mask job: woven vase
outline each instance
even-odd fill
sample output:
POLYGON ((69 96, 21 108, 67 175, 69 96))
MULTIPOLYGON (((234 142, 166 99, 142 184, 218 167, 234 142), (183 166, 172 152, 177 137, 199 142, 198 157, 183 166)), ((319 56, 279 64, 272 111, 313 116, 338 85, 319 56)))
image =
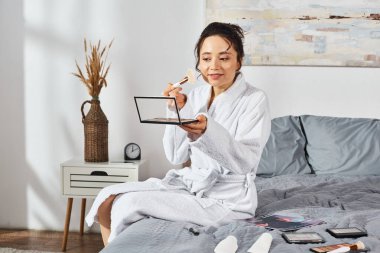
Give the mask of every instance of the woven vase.
POLYGON ((84 125, 84 134, 85 140, 84 147, 85 155, 84 160, 87 162, 106 162, 109 160, 108 155, 108 122, 107 118, 101 108, 100 101, 96 98, 91 99, 93 100, 88 100, 83 103, 81 107, 82 117, 82 121, 84 125), (86 116, 83 110, 86 103, 92 104, 86 116))

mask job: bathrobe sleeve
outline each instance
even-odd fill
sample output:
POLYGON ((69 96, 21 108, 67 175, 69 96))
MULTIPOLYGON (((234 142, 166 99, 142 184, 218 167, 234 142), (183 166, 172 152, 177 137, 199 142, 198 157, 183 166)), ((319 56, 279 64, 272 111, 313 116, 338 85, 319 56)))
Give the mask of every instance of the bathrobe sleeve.
POLYGON ((234 136, 226 129, 212 118, 208 117, 207 129, 203 135, 195 141, 190 143, 191 146, 197 148, 218 162, 223 167, 236 174, 244 175, 250 173, 256 173, 257 169, 263 149, 270 135, 271 122, 268 104, 265 94, 261 92, 260 96, 252 98, 245 110, 240 114, 235 136, 234 136))
MULTIPOLYGON (((181 128, 175 125, 166 125, 165 131, 163 139, 163 143, 165 154, 168 160, 173 164, 180 164, 184 163, 189 160, 190 156, 189 145, 189 141, 187 137, 187 132, 181 128)), ((193 114, 191 106, 189 102, 187 102, 184 107, 180 110, 180 114, 181 118, 191 118, 195 115, 193 114)), ((176 113, 168 109, 167 114, 168 117, 177 117, 176 113)))

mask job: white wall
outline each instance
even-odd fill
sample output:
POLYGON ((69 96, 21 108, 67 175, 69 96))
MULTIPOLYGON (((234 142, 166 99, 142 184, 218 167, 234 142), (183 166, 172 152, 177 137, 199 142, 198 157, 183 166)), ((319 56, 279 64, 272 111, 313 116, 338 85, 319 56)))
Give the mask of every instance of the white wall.
MULTIPOLYGON (((161 177, 171 166, 165 159, 161 144, 164 127, 159 125, 145 125, 139 124, 132 96, 137 95, 159 95, 166 84, 181 77, 188 68, 194 65, 193 48, 203 26, 203 2, 190 0, 133 1, 117 0, 68 0, 64 1, 54 0, 0 0, 0 53, 0 201, 0 227, 26 227, 36 229, 47 229, 62 230, 65 215, 66 199, 61 196, 59 173, 59 163, 74 156, 83 156, 83 126, 81 122, 80 106, 83 101, 89 98, 83 85, 69 73, 75 71, 74 59, 83 64, 83 53, 82 42, 83 36, 94 41, 100 39, 106 43, 115 38, 109 57, 112 64, 108 80, 109 86, 102 91, 100 97, 102 107, 109 120, 109 157, 114 160, 121 159, 124 145, 129 142, 138 142, 142 148, 144 158, 148 160, 147 169, 143 172, 142 179, 152 176, 161 177)), ((265 90, 269 97, 273 117, 289 114, 308 114, 361 117, 380 117, 380 98, 379 69, 291 67, 244 67, 243 71, 251 83, 265 90)), ((72 229, 78 229, 79 205, 76 201, 73 208, 72 229)))
POLYGON ((22 0, 10 1, 6 1, 0 0, 0 108, 0 213, 0 227, 26 227, 27 223, 27 189, 29 172, 29 168, 25 158, 25 120, 24 103, 23 52, 23 40, 24 32, 22 6, 22 0))
POLYGON ((327 67, 244 67, 243 72, 250 83, 266 91, 269 98, 272 118, 291 114, 296 115, 309 114, 327 116, 380 118, 380 68, 349 68, 327 67))

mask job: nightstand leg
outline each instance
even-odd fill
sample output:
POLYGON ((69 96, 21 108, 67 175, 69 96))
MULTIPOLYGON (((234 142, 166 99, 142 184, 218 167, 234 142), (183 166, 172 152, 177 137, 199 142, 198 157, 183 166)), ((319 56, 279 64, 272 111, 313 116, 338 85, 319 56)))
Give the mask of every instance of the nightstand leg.
POLYGON ((63 252, 66 251, 67 240, 68 238, 69 229, 71 214, 72 206, 73 202, 73 198, 68 198, 66 214, 65 225, 64 230, 64 234, 62 244, 62 250, 63 252))
POLYGON ((83 236, 84 228, 84 220, 85 216, 86 202, 86 198, 82 198, 81 207, 81 213, 80 228, 80 235, 83 236))

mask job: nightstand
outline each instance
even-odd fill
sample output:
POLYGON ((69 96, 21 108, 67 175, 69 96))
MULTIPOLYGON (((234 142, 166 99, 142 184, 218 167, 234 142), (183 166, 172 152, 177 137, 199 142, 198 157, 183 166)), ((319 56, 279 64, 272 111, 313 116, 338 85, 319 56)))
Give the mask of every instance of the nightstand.
POLYGON ((68 197, 63 240, 62 245, 62 251, 66 251, 67 240, 68 236, 73 200, 75 198, 81 198, 81 209, 80 230, 80 234, 83 235, 86 203, 86 198, 95 198, 99 191, 103 188, 110 185, 127 182, 138 181, 139 169, 144 162, 143 160, 134 162, 119 162, 91 163, 85 162, 80 159, 72 159, 61 164, 61 172, 62 192, 63 196, 68 197))

